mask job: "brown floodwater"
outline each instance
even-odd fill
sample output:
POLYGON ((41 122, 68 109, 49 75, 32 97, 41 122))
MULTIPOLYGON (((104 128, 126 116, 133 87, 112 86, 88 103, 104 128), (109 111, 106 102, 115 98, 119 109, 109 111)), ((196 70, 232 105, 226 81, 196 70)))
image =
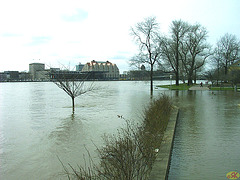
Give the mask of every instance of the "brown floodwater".
MULTIPOLYGON (((142 118, 142 109, 150 102, 149 82, 121 81, 108 81, 106 82, 95 82, 94 84, 97 88, 97 90, 79 97, 75 101, 76 105, 74 117, 72 116, 71 99, 67 94, 51 82, 5 83, 0 83, 0 178, 5 180, 26 179, 67 179, 63 172, 63 168, 58 158, 59 157, 65 166, 69 163, 75 168, 79 165, 85 165, 85 159, 88 163, 87 149, 91 154, 93 160, 97 162, 96 150, 95 146, 101 146, 103 142, 101 137, 105 134, 111 134, 117 131, 124 123, 124 119, 118 117, 118 115, 134 121, 142 118)), ((168 83, 170 82, 156 82, 157 84, 168 83)), ((86 82, 87 85, 92 82, 86 82)))
MULTIPOLYGON (((0 83, 0 179, 14 180, 19 179, 68 179, 64 175, 63 167, 58 159, 58 156, 65 165, 69 163, 73 166, 84 165, 88 158, 86 149, 90 152, 94 162, 98 160, 95 146, 101 146, 103 142, 101 137, 105 134, 111 134, 116 132, 124 123, 124 119, 118 118, 118 115, 122 116, 133 121, 139 121, 142 117, 142 111, 148 104, 150 100, 149 86, 149 82, 120 81, 108 82, 94 82, 98 89, 96 92, 89 93, 76 99, 76 103, 75 116, 72 115, 71 100, 62 90, 52 83, 35 82, 23 83, 0 83)), ((226 179, 226 173, 230 171, 235 171, 240 172, 239 162, 240 138, 240 93, 228 92, 214 92, 215 96, 209 91, 171 91, 158 88, 154 88, 154 96, 161 94, 169 95, 172 99, 180 108, 180 116, 177 126, 170 170, 169 179, 226 179)), ((165 84, 170 84, 170 81, 155 81, 154 85, 165 84)))
POLYGON ((180 109, 179 119, 177 123, 175 137, 174 141, 169 174, 169 180, 181 180, 192 179, 196 180, 209 179, 226 179, 226 173, 233 171, 240 173, 240 92, 226 91, 183 91, 181 92, 175 92, 174 95, 176 101, 180 109))

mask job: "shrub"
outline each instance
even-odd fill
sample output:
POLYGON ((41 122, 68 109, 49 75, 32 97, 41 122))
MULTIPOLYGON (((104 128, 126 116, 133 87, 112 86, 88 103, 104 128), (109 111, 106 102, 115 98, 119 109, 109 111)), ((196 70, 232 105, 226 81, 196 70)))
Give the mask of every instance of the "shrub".
MULTIPOLYGON (((100 161, 100 165, 91 165, 91 167, 78 167, 78 170, 74 169, 69 163, 69 165, 73 173, 71 173, 63 166, 67 174, 69 179, 74 178, 74 179, 87 180, 98 179, 121 180, 131 180, 138 179, 140 180, 147 179, 152 168, 152 166, 156 157, 156 153, 155 149, 159 147, 170 116, 171 111, 172 107, 169 97, 164 95, 155 100, 154 100, 144 112, 143 120, 141 124, 136 124, 132 123, 128 120, 126 120, 126 127, 119 129, 117 134, 111 135, 104 135, 104 146, 100 148, 97 148, 99 156, 100 161)), ((90 154, 89 157, 91 159, 90 154)))

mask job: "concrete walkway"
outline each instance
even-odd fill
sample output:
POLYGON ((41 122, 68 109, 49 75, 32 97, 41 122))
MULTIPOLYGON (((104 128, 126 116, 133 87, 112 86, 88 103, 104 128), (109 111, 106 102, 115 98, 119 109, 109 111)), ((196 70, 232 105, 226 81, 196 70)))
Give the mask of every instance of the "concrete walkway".
POLYGON ((155 180, 163 180, 167 179, 169 169, 170 165, 171 154, 172 150, 173 142, 175 131, 177 119, 178 119, 179 109, 175 107, 173 110, 163 137, 158 153, 151 172, 150 174, 150 178, 148 179, 155 180))
POLYGON ((188 89, 191 90, 208 90, 210 89, 206 86, 200 87, 200 85, 194 85, 196 86, 192 86, 192 87, 188 89))

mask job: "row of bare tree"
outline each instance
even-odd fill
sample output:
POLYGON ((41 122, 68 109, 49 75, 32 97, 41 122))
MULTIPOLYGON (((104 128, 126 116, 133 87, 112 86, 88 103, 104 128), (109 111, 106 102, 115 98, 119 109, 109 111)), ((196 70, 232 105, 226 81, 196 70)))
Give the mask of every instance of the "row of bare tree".
POLYGON ((230 80, 234 84, 240 83, 240 73, 238 69, 233 69, 229 72, 231 68, 229 67, 235 63, 235 62, 240 61, 240 42, 235 35, 229 34, 228 33, 219 39, 219 40, 214 50, 214 54, 211 59, 212 61, 212 68, 211 70, 207 72, 207 76, 210 80, 215 81, 216 81, 217 86, 219 81, 228 81, 230 80))
MULTIPOLYGON (((139 53, 130 59, 130 64, 139 67, 144 64, 150 64, 150 91, 152 96, 153 90, 153 70, 156 65, 164 67, 171 70, 175 75, 176 85, 178 85, 181 79, 184 83, 186 78, 190 86, 196 78, 196 72, 200 70, 208 59, 211 63, 212 68, 210 75, 214 73, 218 81, 223 70, 225 77, 228 73, 229 67, 238 60, 240 60, 240 42, 235 35, 225 34, 217 43, 216 47, 212 50, 211 45, 207 43, 208 32, 207 32, 206 28, 199 24, 190 24, 181 20, 175 20, 171 22, 169 35, 161 35, 159 25, 157 22, 155 17, 150 17, 135 25, 137 26, 131 28, 131 34, 139 47, 139 53)), ((92 84, 88 87, 83 86, 85 80, 82 76, 81 78, 77 77, 69 79, 64 76, 57 76, 57 73, 54 77, 60 77, 53 80, 53 81, 57 86, 65 91, 72 99, 73 113, 74 111, 74 99, 79 96, 95 89, 92 84)), ((240 73, 231 72, 234 82, 238 83, 239 78, 238 77, 240 73)))
POLYGON ((191 85, 196 77, 196 72, 201 69, 208 59, 210 60, 214 59, 218 64, 219 68, 225 68, 225 74, 228 70, 228 67, 238 59, 239 59, 240 41, 237 40, 236 36, 227 34, 220 39, 216 48, 212 51, 211 45, 207 43, 208 32, 207 32, 206 28, 199 24, 190 24, 181 20, 175 20, 171 22, 169 35, 161 35, 159 27, 155 17, 150 17, 141 22, 136 24, 136 26, 131 28, 131 34, 136 42, 139 46, 139 53, 130 59, 130 64, 139 66, 142 64, 150 64, 151 93, 153 90, 153 71, 156 64, 172 70, 175 73, 176 85, 179 85, 179 81, 181 80, 185 81, 185 77, 188 81, 188 85, 191 85))

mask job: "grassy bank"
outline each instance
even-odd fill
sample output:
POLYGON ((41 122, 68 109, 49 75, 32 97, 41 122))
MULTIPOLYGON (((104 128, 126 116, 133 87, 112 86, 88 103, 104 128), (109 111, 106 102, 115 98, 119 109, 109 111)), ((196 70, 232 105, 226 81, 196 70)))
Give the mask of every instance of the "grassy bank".
POLYGON ((210 90, 214 90, 218 91, 221 90, 219 91, 226 90, 234 90, 234 88, 232 87, 210 87, 210 90))
POLYGON ((100 164, 96 164, 92 163, 90 167, 81 167, 75 168, 70 165, 67 168, 64 164, 63 166, 68 179, 97 179, 122 180, 147 179, 151 171, 154 162, 156 157, 156 152, 159 147, 170 117, 172 106, 170 99, 164 95, 151 102, 148 107, 144 110, 142 122, 139 124, 135 124, 128 120, 126 120, 126 126, 118 130, 118 133, 109 136, 104 136, 104 143, 103 147, 97 148, 98 154, 99 154, 100 164))
MULTIPOLYGON (((186 84, 179 84, 179 86, 174 85, 176 84, 170 85, 157 85, 156 87, 164 88, 168 88, 170 90, 189 90, 189 88, 190 88, 195 85, 196 85, 196 84, 189 86, 185 83, 186 84)), ((233 91, 234 89, 234 87, 230 86, 210 86, 212 85, 208 86, 210 90, 217 91, 233 91)))
POLYGON ((183 84, 179 84, 179 86, 174 85, 176 84, 170 85, 157 85, 156 87, 164 88, 168 88, 170 90, 187 90, 191 87, 193 86, 189 86, 185 83, 183 84))

